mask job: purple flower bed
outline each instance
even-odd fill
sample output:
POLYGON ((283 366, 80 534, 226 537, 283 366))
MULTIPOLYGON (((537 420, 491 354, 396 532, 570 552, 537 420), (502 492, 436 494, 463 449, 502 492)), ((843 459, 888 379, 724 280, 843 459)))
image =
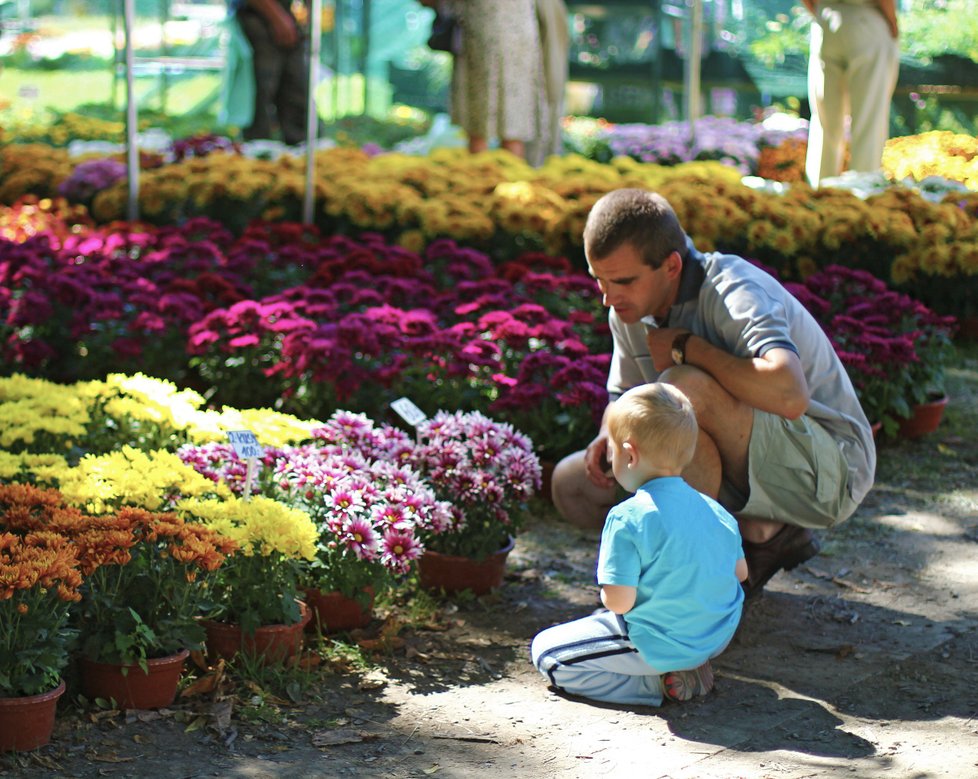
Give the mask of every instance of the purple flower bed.
POLYGON ((83 161, 76 166, 69 177, 58 186, 58 193, 73 202, 88 204, 97 193, 126 176, 128 167, 123 163, 113 159, 107 158, 83 161))
POLYGON ((745 174, 756 172, 760 150, 766 146, 777 146, 788 137, 798 136, 807 137, 807 131, 767 130, 762 124, 745 122, 730 118, 707 116, 695 121, 695 135, 691 136, 689 123, 684 121, 666 122, 658 125, 640 124, 623 124, 611 125, 602 132, 603 139, 613 156, 629 156, 641 162, 671 165, 694 160, 716 160, 737 168, 745 174))

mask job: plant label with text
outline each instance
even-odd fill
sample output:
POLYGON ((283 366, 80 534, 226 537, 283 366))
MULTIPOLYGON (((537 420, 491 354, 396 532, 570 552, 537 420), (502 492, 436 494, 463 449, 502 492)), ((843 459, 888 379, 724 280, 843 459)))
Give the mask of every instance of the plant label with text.
POLYGON ((252 431, 244 430, 240 431, 228 431, 228 437, 229 441, 237 455, 242 459, 259 458, 264 455, 264 449, 259 443, 256 437, 252 431))

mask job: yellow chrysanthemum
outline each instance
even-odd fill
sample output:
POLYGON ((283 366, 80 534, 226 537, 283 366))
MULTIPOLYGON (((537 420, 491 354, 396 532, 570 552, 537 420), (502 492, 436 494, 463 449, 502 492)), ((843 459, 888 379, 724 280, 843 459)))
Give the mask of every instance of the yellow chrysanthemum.
POLYGON ((216 484, 183 463, 176 454, 165 451, 144 452, 127 445, 121 450, 98 456, 89 455, 82 458, 76 467, 54 472, 57 479, 57 486, 70 504, 83 507, 92 514, 103 514, 123 506, 131 506, 153 510, 167 510, 172 499, 182 496, 231 495, 224 484, 216 484))
POLYGON ((205 499, 189 499, 179 502, 176 509, 179 514, 192 517, 207 524, 222 535, 235 541, 245 555, 259 554, 265 557, 275 552, 290 558, 312 560, 316 555, 316 544, 319 534, 316 525, 307 513, 262 496, 254 496, 249 500, 233 497, 225 500, 205 499))

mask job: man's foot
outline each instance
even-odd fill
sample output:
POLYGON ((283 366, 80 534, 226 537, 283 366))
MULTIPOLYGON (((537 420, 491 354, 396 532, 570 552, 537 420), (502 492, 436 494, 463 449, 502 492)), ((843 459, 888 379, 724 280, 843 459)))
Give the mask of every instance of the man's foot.
POLYGON ((748 579, 743 584, 747 599, 751 598, 762 590, 765 584, 780 570, 791 570, 816 555, 820 549, 819 542, 809 529, 787 524, 769 540, 762 543, 742 542, 748 567, 748 579))
POLYGON ((714 673, 711 665, 708 661, 695 669, 671 672, 661 675, 662 686, 666 697, 677 702, 687 701, 697 696, 704 696, 714 688, 714 673))

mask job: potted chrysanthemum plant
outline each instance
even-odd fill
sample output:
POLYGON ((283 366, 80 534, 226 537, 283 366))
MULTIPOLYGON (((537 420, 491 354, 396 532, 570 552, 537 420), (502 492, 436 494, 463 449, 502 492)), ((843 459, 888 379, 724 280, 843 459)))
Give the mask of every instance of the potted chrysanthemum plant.
POLYGON ((438 412, 434 417, 419 424, 417 428, 419 442, 411 453, 410 461, 432 485, 437 496, 451 504, 452 521, 448 528, 422 534, 426 550, 420 561, 421 584, 424 588, 451 591, 470 589, 479 594, 499 586, 502 582, 506 558, 524 519, 527 501, 540 489, 541 466, 530 439, 508 424, 497 422, 478 412, 438 412), (456 580, 454 574, 461 569, 469 572, 456 580))
POLYGON ((49 743, 54 725, 56 704, 66 687, 62 675, 69 662, 78 631, 70 621, 70 607, 81 598, 78 589, 82 581, 79 561, 71 537, 72 529, 84 519, 79 511, 65 507, 58 492, 17 484, 0 485, 0 752, 31 750, 49 743))

